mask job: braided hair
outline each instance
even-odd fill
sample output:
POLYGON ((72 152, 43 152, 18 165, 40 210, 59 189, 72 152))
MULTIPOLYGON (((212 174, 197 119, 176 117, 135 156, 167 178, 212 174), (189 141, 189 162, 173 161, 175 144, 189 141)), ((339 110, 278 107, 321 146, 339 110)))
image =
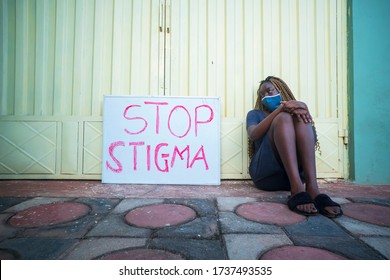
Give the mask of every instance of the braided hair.
MULTIPOLYGON (((255 109, 262 111, 265 109, 261 101, 262 97, 261 94, 260 89, 263 84, 267 82, 270 82, 280 94, 282 98, 283 102, 284 101, 296 100, 292 92, 286 83, 280 78, 273 76, 268 76, 267 78, 261 81, 259 87, 257 91, 257 99, 255 105, 255 109)), ((255 149, 254 142, 250 139, 248 137, 248 154, 250 159, 253 157, 255 149)), ((320 151, 320 147, 315 126, 314 121, 311 122, 314 133, 315 149, 319 151, 320 151)))

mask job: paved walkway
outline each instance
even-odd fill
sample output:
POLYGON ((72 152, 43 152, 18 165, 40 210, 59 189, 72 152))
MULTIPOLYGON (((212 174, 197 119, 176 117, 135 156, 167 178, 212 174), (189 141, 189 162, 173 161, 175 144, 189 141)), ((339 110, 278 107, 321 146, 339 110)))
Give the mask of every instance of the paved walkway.
POLYGON ((187 186, 102 184, 97 181, 0 181, 0 259, 69 259, 73 260, 94 259, 236 259, 344 259, 373 260, 390 259, 390 186, 361 186, 342 181, 320 181, 321 191, 328 194, 343 206, 344 216, 332 220, 323 216, 305 217, 289 211, 286 205, 288 192, 265 192, 255 189, 250 181, 222 181, 221 186, 187 186))

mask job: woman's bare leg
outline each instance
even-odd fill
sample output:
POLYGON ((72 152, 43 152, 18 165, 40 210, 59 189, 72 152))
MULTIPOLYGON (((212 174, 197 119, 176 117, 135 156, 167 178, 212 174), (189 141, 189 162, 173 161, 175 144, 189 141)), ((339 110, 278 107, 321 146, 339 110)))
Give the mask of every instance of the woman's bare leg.
MULTIPOLYGON (((299 156, 300 164, 302 165, 306 183, 306 191, 310 194, 313 199, 320 193, 317 181, 316 173, 315 150, 315 145, 314 132, 311 123, 307 124, 306 125, 303 121, 299 121, 295 118, 293 118, 294 123, 297 146, 297 151, 299 156)), ((333 215, 339 214, 341 210, 339 207, 331 206, 325 208, 327 212, 333 215)))
MULTIPOLYGON (((295 126, 297 125, 290 114, 283 112, 275 117, 271 126, 269 135, 274 146, 274 150, 277 152, 277 156, 279 157, 283 164, 290 182, 291 188, 291 194, 292 196, 300 192, 305 191, 305 187, 300 177, 298 163, 298 156, 297 149, 298 141, 300 141, 303 136, 303 132, 300 128, 297 135, 295 126)), ((297 208, 301 211, 309 213, 315 213, 317 210, 312 202, 308 204, 298 205, 297 208)))
MULTIPOLYGON (((277 155, 283 163, 285 169, 291 185, 291 194, 292 196, 299 192, 306 191, 310 194, 313 199, 320 193, 317 182, 316 174, 315 151, 314 132, 310 123, 307 124, 302 121, 299 121, 288 113, 282 112, 274 119, 270 129, 270 137, 277 155), (300 177, 298 163, 301 163, 305 177, 306 189, 300 177)), ((310 203, 297 206, 298 210, 310 213, 317 212, 314 204, 310 203)), ((337 214, 341 211, 339 207, 330 206, 325 208, 330 214, 337 214)))

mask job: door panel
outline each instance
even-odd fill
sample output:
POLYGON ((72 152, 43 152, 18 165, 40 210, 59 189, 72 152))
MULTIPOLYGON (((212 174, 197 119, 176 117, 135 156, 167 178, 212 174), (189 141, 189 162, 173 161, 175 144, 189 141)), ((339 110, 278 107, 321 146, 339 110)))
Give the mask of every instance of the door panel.
POLYGON ((83 174, 101 174, 102 166, 102 142, 103 128, 101 122, 84 122, 83 153, 83 174))
POLYGON ((55 122, 26 122, 22 121, 18 122, 11 121, 9 122, 0 122, 0 173, 13 175, 22 174, 55 174, 56 170, 56 157, 57 135, 57 127, 55 122))
POLYGON ((230 132, 236 130, 238 123, 231 122, 231 118, 241 119, 241 126, 245 126, 245 114, 253 108, 259 81, 269 75, 281 76, 290 87, 297 98, 307 103, 318 125, 318 131, 322 152, 317 154, 317 167, 319 177, 345 177, 344 165, 340 163, 346 151, 338 132, 344 128, 344 105, 345 89, 343 85, 343 78, 338 67, 344 63, 342 53, 345 49, 342 40, 338 42, 338 37, 344 25, 339 11, 345 9, 341 1, 332 0, 302 1, 233 0, 219 1, 188 1, 171 0, 171 32, 166 37, 171 47, 166 59, 169 64, 169 82, 168 95, 183 95, 218 96, 222 99, 221 117, 222 135, 222 147, 240 145, 241 164, 237 164, 238 159, 234 147, 222 149, 222 173, 228 178, 233 175, 248 178, 248 173, 241 167, 249 165, 246 153, 246 129, 239 130, 240 134, 235 135, 235 141, 231 142, 230 132))
POLYGON ((101 144, 101 126, 104 95, 121 95, 216 96, 221 98, 221 162, 222 178, 248 178, 247 165, 245 119, 247 113, 254 105, 259 81, 269 75, 280 76, 288 83, 297 98, 307 103, 316 122, 322 152, 317 154, 317 170, 320 177, 347 177, 347 143, 344 132, 347 128, 346 119, 346 1, 328 0, 217 0, 213 1, 201 0, 129 0, 103 1, 88 0, 50 1, 32 0, 28 1, 0 1, 0 27, 1 31, 0 58, 0 121, 1 129, 0 178, 100 178, 101 144), (43 136, 31 132, 35 131, 43 131, 43 136), (31 148, 25 141, 31 139, 31 148), (34 154, 35 148, 42 153, 34 154))

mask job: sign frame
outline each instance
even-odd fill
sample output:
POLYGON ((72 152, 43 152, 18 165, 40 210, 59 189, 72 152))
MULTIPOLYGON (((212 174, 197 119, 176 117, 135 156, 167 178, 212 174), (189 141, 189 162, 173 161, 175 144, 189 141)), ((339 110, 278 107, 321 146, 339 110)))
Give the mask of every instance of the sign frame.
POLYGON ((220 97, 176 97, 124 96, 105 95, 104 99, 103 122, 102 179, 102 183, 133 184, 212 185, 220 185, 221 181, 220 144, 220 97))

